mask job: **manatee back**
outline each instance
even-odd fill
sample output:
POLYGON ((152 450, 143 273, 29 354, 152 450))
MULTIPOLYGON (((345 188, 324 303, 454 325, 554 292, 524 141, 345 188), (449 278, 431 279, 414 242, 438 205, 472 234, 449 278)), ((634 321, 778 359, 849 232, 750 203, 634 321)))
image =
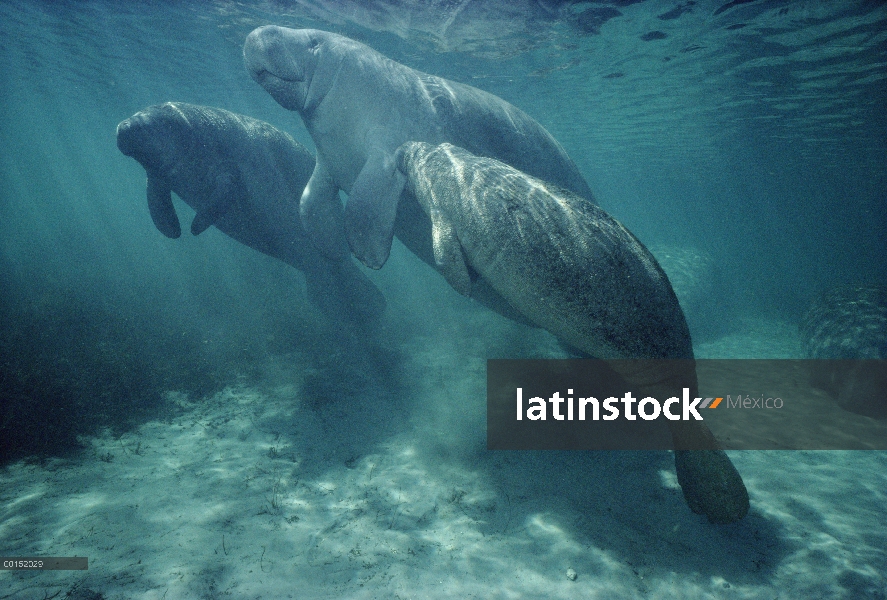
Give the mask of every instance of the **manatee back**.
POLYGON ((565 342, 597 358, 693 358, 691 340, 684 316, 667 278, 653 256, 628 230, 597 206, 572 193, 529 176, 496 160, 479 157, 450 145, 407 144, 403 155, 410 187, 427 210, 438 210, 450 220, 470 265, 498 291, 518 311, 565 342))
POLYGON ((315 159, 307 149, 288 134, 263 121, 241 115, 237 115, 240 119, 254 149, 262 149, 267 151, 267 168, 274 173, 282 174, 288 181, 292 190, 300 196, 312 173, 315 165, 315 159))
POLYGON ((557 140, 538 122, 523 111, 497 96, 471 86, 449 81, 425 74, 423 80, 424 86, 435 94, 434 108, 449 131, 448 141, 454 145, 465 149, 474 155, 496 159, 534 177, 553 183, 574 193, 591 202, 596 202, 592 192, 573 161, 557 140))
POLYGON ((276 177, 284 176, 296 189, 301 184, 299 195, 313 170, 315 161, 309 151, 286 133, 265 122, 220 108, 179 103, 174 103, 175 107, 188 121, 191 126, 196 145, 193 150, 205 156, 213 156, 220 160, 227 160, 243 169, 252 169, 255 176, 276 177))
POLYGON ((228 169, 234 171, 247 190, 250 202, 248 206, 239 208, 267 213, 273 221, 284 217, 279 212, 298 200, 314 168, 315 160, 308 150, 289 135, 266 122, 219 108, 176 103, 190 123, 194 140, 194 165, 203 164, 205 169, 228 169))

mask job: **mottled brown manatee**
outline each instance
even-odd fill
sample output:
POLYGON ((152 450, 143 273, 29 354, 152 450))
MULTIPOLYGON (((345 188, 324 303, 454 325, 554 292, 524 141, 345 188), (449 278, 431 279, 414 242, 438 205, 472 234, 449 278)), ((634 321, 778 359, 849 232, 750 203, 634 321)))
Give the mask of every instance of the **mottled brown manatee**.
POLYGON ((158 230, 171 239, 179 237, 182 231, 170 194, 174 192, 197 213, 191 224, 192 235, 198 235, 212 225, 240 243, 280 260, 304 272, 309 296, 312 302, 332 317, 360 322, 377 319, 385 309, 385 297, 348 256, 330 259, 317 250, 305 233, 298 216, 299 198, 315 166, 315 160, 307 150, 290 136, 265 122, 217 108, 177 102, 168 102, 149 107, 122 121, 117 128, 117 145, 122 153, 137 160, 147 172, 147 197, 150 214, 158 230))
MULTIPOLYGON (((530 322, 548 330, 562 341, 594 357, 606 360, 639 393, 659 398, 679 396, 683 387, 698 392, 690 335, 678 301, 662 269, 644 246, 623 226, 597 206, 564 189, 532 177, 501 162, 476 156, 456 146, 412 142, 402 145, 395 156, 396 167, 405 177, 407 186, 431 219, 433 251, 437 269, 457 291, 470 296, 474 280, 481 277, 530 322), (626 361, 621 359, 685 359, 670 361, 626 361)), ((749 509, 748 494, 739 474, 702 421, 669 421, 674 445, 677 476, 687 502, 693 512, 705 514, 711 522, 728 523, 742 518, 749 509)))

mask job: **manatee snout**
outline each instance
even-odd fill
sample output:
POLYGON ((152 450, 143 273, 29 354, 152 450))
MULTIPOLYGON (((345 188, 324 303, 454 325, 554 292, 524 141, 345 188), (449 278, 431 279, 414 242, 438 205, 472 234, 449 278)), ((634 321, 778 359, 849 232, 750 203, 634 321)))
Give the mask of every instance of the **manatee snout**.
POLYGON ((243 51, 245 65, 252 78, 261 84, 270 77, 292 82, 304 81, 305 77, 302 67, 303 62, 297 54, 302 50, 311 47, 310 39, 300 30, 293 30, 270 25, 260 27, 252 31, 245 40, 243 51))
POLYGON ((298 111, 304 110, 315 66, 319 42, 310 30, 296 30, 274 26, 263 26, 251 32, 245 40, 243 52, 245 66, 251 77, 269 93, 280 105, 289 110, 298 111))
POLYGON ((243 51, 244 65, 251 77, 261 85, 264 78, 268 71, 266 67, 266 31, 272 26, 264 26, 256 29, 249 33, 244 43, 243 51))
POLYGON ((173 133, 163 120, 159 120, 150 114, 146 114, 143 110, 118 124, 116 133, 118 149, 125 155, 135 159, 146 167, 157 166, 164 152, 165 145, 169 143, 173 133))
POLYGON ((151 107, 132 116, 118 124, 116 132, 118 150, 125 155, 133 158, 148 170, 162 171, 168 167, 168 162, 174 158, 174 152, 178 139, 177 133, 178 125, 169 115, 155 107, 151 107))
POLYGON ((125 155, 134 158, 141 144, 140 140, 142 136, 140 135, 143 125, 141 117, 137 115, 126 119, 117 124, 116 135, 118 149, 125 155))

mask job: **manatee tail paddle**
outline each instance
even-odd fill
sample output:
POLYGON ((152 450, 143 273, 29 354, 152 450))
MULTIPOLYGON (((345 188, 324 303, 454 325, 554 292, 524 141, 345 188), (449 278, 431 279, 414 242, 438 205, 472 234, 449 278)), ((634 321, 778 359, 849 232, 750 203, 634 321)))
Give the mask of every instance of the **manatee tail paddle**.
POLYGON ((738 471, 705 425, 684 421, 670 424, 675 445, 675 466, 679 484, 688 505, 694 513, 706 515, 709 521, 716 524, 726 524, 740 520, 748 513, 750 506, 748 492, 738 471))
MULTIPOLYGON (((693 513, 705 515, 711 523, 727 524, 741 520, 748 512, 750 507, 749 495, 741 476, 708 427, 701 421, 690 420, 668 421, 673 441, 675 466, 678 481, 687 504, 693 513)), ((636 386, 639 398, 648 395, 662 398, 679 395, 678 390, 687 388, 688 394, 695 397, 698 393, 698 383, 695 362, 692 358, 663 360, 617 360, 608 362, 621 376, 636 386)), ((687 356, 692 357, 692 350, 688 348, 684 351, 687 356)))

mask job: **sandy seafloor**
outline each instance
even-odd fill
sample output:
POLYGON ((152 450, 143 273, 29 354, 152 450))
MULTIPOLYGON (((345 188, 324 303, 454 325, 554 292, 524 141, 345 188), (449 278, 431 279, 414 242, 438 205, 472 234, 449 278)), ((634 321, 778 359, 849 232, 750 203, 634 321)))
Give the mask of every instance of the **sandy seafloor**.
MULTIPOLYGON (((887 451, 735 451, 730 454, 750 490, 752 512, 740 523, 718 527, 691 513, 680 496, 669 452, 492 452, 485 449, 485 358, 515 347, 556 357, 558 348, 544 332, 531 332, 474 308, 461 316, 418 325, 395 341, 389 362, 399 365, 395 382, 355 374, 372 365, 343 365, 353 358, 330 356, 326 373, 298 352, 269 358, 264 375, 246 378, 209 398, 191 399, 170 391, 181 411, 125 435, 83 440, 86 450, 72 458, 9 465, 0 473, 0 538, 9 556, 88 556, 89 571, 0 572, 0 598, 622 598, 887 599, 887 451)), ((801 352, 794 325, 746 318, 732 334, 697 346, 699 356, 793 357, 801 352)))

